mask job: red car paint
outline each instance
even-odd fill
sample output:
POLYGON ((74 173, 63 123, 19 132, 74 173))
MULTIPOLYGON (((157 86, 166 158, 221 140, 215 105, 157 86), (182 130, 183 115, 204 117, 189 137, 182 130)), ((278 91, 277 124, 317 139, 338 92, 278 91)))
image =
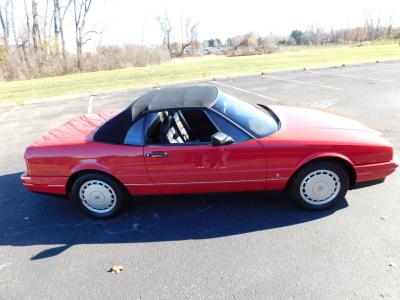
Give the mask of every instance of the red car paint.
POLYGON ((284 106, 270 106, 281 121, 281 129, 269 136, 240 143, 215 147, 208 145, 194 145, 136 146, 109 144, 92 141, 91 137, 94 131, 105 121, 111 118, 115 113, 104 113, 81 116, 51 131, 28 147, 25 154, 27 170, 21 177, 24 186, 32 191, 67 195, 71 178, 82 171, 95 170, 111 175, 121 182, 133 195, 195 193, 284 189, 292 175, 306 163, 319 158, 334 158, 347 164, 354 174, 354 184, 385 178, 399 166, 394 159, 393 147, 378 132, 368 128, 356 121, 330 113, 317 110, 284 106), (145 157, 146 152, 168 152, 168 157, 145 157))

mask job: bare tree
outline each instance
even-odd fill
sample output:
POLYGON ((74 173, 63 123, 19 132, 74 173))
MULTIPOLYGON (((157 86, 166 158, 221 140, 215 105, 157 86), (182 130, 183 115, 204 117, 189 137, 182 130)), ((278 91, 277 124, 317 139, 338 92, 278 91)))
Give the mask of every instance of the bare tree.
POLYGON ((174 54, 171 48, 171 37, 172 27, 171 22, 166 11, 165 11, 163 16, 158 16, 157 19, 158 22, 163 35, 163 44, 166 45, 168 50, 170 54, 170 56, 174 56, 174 54))
POLYGON ((389 17, 386 33, 386 39, 389 39, 391 36, 393 28, 393 12, 389 17))
POLYGON ((187 47, 191 44, 187 41, 187 29, 186 31, 187 23, 187 19, 184 26, 183 22, 184 24, 183 19, 184 17, 183 12, 180 16, 180 24, 181 38, 181 42, 179 45, 179 50, 177 54, 177 56, 182 56, 186 47, 187 47), (186 35, 186 39, 185 41, 185 37, 186 35))
POLYGON ((17 45, 17 49, 16 51, 19 58, 20 62, 23 62, 23 57, 19 50, 18 44, 19 46, 19 40, 18 40, 16 28, 15 23, 14 5, 14 4, 13 0, 10 1, 11 9, 11 26, 15 43, 16 47, 17 45))
POLYGON ((55 47, 54 45, 55 55, 58 56, 59 54, 59 38, 60 32, 59 25, 58 12, 57 7, 59 7, 58 2, 57 0, 54 0, 53 7, 53 13, 52 17, 53 19, 53 24, 52 24, 54 32, 54 41, 55 47))
POLYGON ((0 6, 0 23, 2 28, 3 34, 3 41, 4 45, 0 47, 0 73, 2 73, 2 77, 9 79, 14 79, 15 77, 14 67, 12 65, 9 60, 11 51, 9 44, 10 29, 9 18, 9 12, 10 0, 6 0, 4 6, 0 6))
POLYGON ((43 17, 42 37, 42 43, 43 47, 48 48, 47 41, 47 34, 48 18, 49 0, 46 0, 44 16, 43 17))
POLYGON ((184 21, 184 15, 181 13, 180 20, 181 41, 179 44, 176 40, 173 44, 172 41, 172 29, 173 31, 172 23, 166 11, 164 11, 164 14, 157 17, 157 20, 160 26, 161 31, 163 35, 163 43, 167 48, 169 52, 171 57, 176 56, 182 56, 186 48, 193 44, 197 44, 197 40, 198 22, 192 22, 191 18, 186 18, 184 21))
POLYGON ((10 0, 7 0, 4 6, 0 6, 0 23, 2 28, 3 34, 3 39, 4 45, 8 51, 9 45, 9 10, 10 0))
POLYGON ((67 4, 63 7, 60 6, 60 1, 58 0, 54 0, 54 28, 56 44, 57 48, 58 46, 58 34, 60 35, 61 39, 61 48, 63 60, 64 68, 64 72, 66 71, 67 65, 66 59, 67 57, 64 32, 64 20, 70 6, 72 2, 72 0, 68 0, 67 4))
POLYGON ((68 0, 67 4, 63 7, 60 6, 60 1, 58 0, 54 0, 54 6, 56 10, 58 22, 59 22, 59 31, 61 36, 62 48, 62 52, 64 57, 65 55, 66 49, 65 45, 64 28, 64 20, 67 13, 72 2, 72 0, 68 0))
POLYGON ((94 31, 85 32, 86 19, 91 6, 92 0, 73 0, 74 4, 74 9, 75 29, 75 33, 77 61, 77 66, 79 70, 82 70, 81 58, 82 56, 82 48, 84 44, 86 44, 89 39, 86 38, 88 34, 96 32, 94 31))
POLYGON ((41 36, 39 28, 39 22, 38 5, 37 0, 32 0, 32 37, 35 55, 38 56, 39 52, 42 48, 42 43, 41 36))
POLYGON ((375 40, 379 37, 380 25, 381 18, 379 14, 376 24, 375 35, 373 38, 375 40))
MULTIPOLYGON (((375 21, 373 16, 372 13, 367 13, 369 14, 365 14, 365 26, 367 30, 367 39, 371 41, 376 39, 376 35, 377 35, 376 31, 378 27, 378 26, 375 25, 375 21)), ((379 25, 379 20, 378 23, 379 25)))
POLYGON ((16 44, 18 44, 18 40, 16 30, 15 23, 14 6, 13 0, 10 0, 11 12, 11 26, 12 30, 15 43, 16 44))
POLYGON ((26 23, 26 30, 27 42, 30 48, 31 34, 30 16, 28 9, 28 7, 26 3, 26 0, 24 0, 25 17, 26 23))
POLYGON ((142 30, 141 41, 141 45, 145 44, 144 43, 145 33, 146 22, 146 18, 143 22, 142 30))
POLYGON ((193 23, 188 24, 187 29, 187 40, 191 42, 193 47, 194 42, 195 43, 197 43, 198 39, 198 30, 199 22, 198 22, 191 24, 193 23))
POLYGON ((28 77, 33 73, 31 65, 29 61, 29 59, 28 54, 26 50, 26 46, 27 40, 22 38, 18 38, 17 31, 15 23, 15 14, 14 1, 12 0, 8 0, 11 10, 11 19, 9 23, 9 25, 11 28, 16 48, 15 51, 19 59, 19 63, 22 65, 25 62, 28 69, 28 77), (22 48, 22 52, 21 54, 21 50, 22 48))
POLYGON ((193 22, 191 18, 187 18, 184 23, 182 22, 183 16, 181 16, 181 37, 182 35, 181 49, 180 56, 182 56, 184 52, 185 49, 190 46, 195 47, 195 44, 197 44, 197 35, 199 22, 193 22), (183 31, 185 34, 185 39, 184 36, 183 31))

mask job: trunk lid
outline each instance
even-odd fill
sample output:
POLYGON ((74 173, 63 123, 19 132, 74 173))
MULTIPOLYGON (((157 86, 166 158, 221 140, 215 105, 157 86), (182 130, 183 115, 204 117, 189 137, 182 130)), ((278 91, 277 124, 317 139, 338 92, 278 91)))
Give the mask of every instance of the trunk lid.
POLYGON ((113 112, 112 113, 108 113, 88 114, 76 117, 69 121, 51 130, 46 134, 40 138, 33 142, 31 146, 36 147, 51 145, 69 144, 73 144, 80 143, 87 141, 92 135, 95 130, 102 124, 106 121, 113 117, 117 113, 113 112))

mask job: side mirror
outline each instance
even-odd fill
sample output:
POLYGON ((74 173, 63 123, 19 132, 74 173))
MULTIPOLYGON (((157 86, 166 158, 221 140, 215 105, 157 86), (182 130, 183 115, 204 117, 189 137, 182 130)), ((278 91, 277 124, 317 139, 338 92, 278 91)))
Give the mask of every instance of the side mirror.
POLYGON ((211 136, 211 145, 214 146, 228 145, 234 143, 234 140, 229 136, 222 132, 218 132, 211 136))

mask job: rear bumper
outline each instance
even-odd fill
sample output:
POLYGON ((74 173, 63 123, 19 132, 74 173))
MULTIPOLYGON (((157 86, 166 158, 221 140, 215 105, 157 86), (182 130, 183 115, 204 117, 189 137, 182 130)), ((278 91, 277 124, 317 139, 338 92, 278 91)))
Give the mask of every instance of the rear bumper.
POLYGON ((381 179, 383 179, 394 172, 400 163, 396 157, 394 160, 388 162, 372 164, 365 165, 355 166, 354 167, 356 174, 356 185, 364 182, 375 181, 381 179))
POLYGON ((42 177, 38 176, 34 177, 28 176, 24 172, 21 176, 21 181, 25 188, 30 191, 38 192, 43 193, 55 194, 66 195, 66 185, 69 177, 42 177))

